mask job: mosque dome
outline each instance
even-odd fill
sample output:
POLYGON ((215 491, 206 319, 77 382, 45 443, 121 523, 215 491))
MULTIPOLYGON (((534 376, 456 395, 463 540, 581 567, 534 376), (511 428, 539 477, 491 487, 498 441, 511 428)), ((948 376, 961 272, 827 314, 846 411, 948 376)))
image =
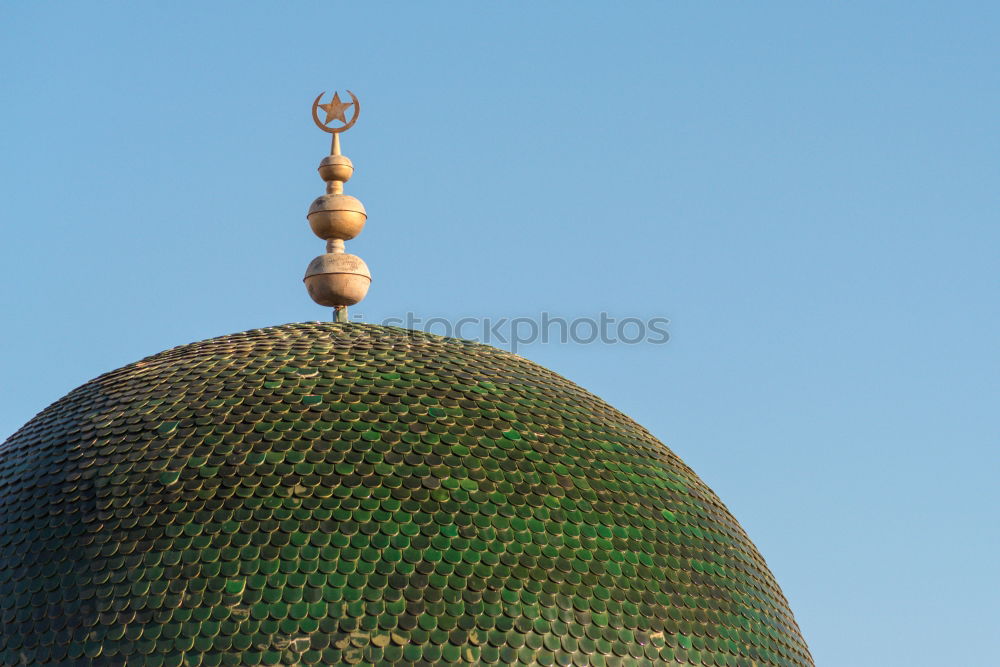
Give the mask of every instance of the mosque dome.
POLYGON ((533 362, 488 346, 397 328, 351 323, 304 323, 248 331, 174 348, 98 377, 48 407, 0 447, 0 664, 122 665, 449 664, 812 666, 813 662, 786 601, 760 554, 722 502, 675 454, 635 422, 578 386, 533 362))

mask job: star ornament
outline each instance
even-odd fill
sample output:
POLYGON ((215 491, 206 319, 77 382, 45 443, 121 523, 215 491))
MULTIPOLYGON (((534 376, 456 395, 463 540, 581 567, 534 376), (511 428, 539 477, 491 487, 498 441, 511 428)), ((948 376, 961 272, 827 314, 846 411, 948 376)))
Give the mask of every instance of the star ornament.
POLYGON ((345 124, 347 123, 344 111, 349 107, 353 105, 353 102, 342 102, 336 91, 330 103, 326 104, 320 104, 319 108, 323 109, 326 113, 325 123, 328 124, 335 119, 345 124))

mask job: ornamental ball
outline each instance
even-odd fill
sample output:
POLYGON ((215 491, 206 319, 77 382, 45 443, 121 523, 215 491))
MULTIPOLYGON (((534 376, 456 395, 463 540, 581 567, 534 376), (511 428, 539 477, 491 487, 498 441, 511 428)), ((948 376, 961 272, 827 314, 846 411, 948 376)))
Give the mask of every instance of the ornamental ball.
POLYGON ((341 155, 329 155, 322 160, 318 168, 319 174, 324 181, 335 181, 346 182, 352 177, 354 170, 351 160, 345 156, 341 155))

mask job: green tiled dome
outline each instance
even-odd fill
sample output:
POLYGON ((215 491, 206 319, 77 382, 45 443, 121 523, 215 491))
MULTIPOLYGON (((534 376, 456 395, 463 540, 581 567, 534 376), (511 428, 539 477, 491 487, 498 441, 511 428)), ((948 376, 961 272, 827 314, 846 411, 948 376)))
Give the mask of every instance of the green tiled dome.
POLYGON ((679 458, 637 424, 571 382, 525 359, 482 345, 394 328, 313 322, 255 330, 176 348, 98 377, 47 408, 0 448, 0 664, 204 665, 489 663, 558 665, 812 665, 811 658, 781 591, 754 546, 718 498, 679 458))

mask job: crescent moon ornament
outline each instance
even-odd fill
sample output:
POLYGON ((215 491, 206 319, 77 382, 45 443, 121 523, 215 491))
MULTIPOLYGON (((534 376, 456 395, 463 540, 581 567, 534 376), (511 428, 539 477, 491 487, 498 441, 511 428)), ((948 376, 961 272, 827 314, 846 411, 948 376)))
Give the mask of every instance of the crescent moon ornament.
POLYGON ((328 104, 321 105, 320 101, 326 91, 319 94, 312 105, 312 116, 315 123, 320 129, 327 133, 336 134, 343 132, 353 127, 359 116, 360 108, 358 99, 351 91, 347 90, 353 102, 346 104, 340 101, 339 94, 335 92, 333 100, 328 104), (350 121, 346 120, 343 111, 350 106, 354 106, 354 112, 350 121), (331 128, 326 124, 336 119, 346 124, 338 128, 331 128), (318 112, 321 107, 327 114, 326 123, 321 121, 318 112))

